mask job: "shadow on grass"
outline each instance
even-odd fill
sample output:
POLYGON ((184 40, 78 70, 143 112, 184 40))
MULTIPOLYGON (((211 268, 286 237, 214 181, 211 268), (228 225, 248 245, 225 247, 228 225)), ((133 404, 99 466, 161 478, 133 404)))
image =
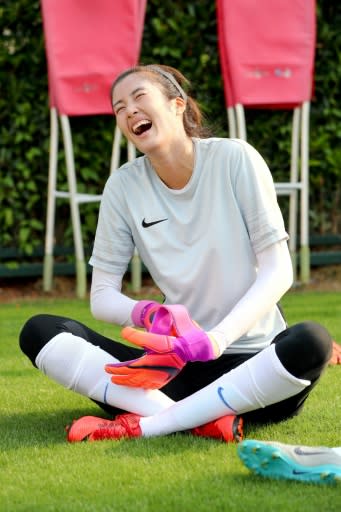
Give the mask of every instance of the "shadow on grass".
MULTIPOLYGON (((66 425, 71 424, 73 420, 86 415, 93 415, 101 417, 109 417, 103 410, 94 408, 82 408, 78 409, 62 409, 42 413, 38 411, 26 413, 19 413, 3 415, 0 419, 0 452, 6 452, 26 448, 50 447, 66 444, 66 425)), ((113 454, 117 455, 121 453, 126 455, 128 442, 130 456, 145 457, 160 457, 193 449, 206 452, 210 446, 214 447, 219 441, 212 439, 207 439, 196 437, 187 432, 179 432, 172 435, 149 438, 142 438, 117 441, 102 441, 98 443, 91 443, 91 445, 100 445, 105 447, 105 451, 108 455, 113 454)))
MULTIPOLYGON (((98 415, 94 408, 87 410, 83 408, 81 409, 62 409, 42 413, 39 411, 20 413, 2 415, 0 419, 0 451, 6 451, 25 447, 54 445, 56 444, 65 443, 66 437, 65 427, 75 419, 87 415, 98 415)), ((99 410, 98 416, 106 416, 99 410)))

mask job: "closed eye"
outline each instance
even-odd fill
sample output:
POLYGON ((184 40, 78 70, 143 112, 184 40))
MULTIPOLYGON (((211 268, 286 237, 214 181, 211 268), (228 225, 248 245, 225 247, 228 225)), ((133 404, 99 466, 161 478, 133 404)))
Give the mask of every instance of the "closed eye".
POLYGON ((115 108, 115 113, 116 115, 123 111, 125 107, 124 105, 120 106, 115 108))
MULTIPOLYGON (((134 97, 134 101, 136 101, 146 94, 145 90, 141 88, 136 88, 130 95, 133 99, 134 97)), ((116 115, 122 112, 126 107, 126 106, 123 100, 119 100, 113 105, 114 111, 116 115)))

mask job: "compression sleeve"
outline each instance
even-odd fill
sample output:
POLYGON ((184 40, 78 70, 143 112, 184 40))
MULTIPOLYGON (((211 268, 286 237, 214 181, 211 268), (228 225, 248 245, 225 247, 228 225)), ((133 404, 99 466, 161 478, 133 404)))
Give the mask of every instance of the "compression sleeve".
POLYGON ((93 267, 91 288, 90 295, 90 306, 92 315, 97 319, 107 322, 124 326, 128 325, 132 325, 131 314, 134 306, 138 302, 121 293, 122 281, 122 276, 115 275, 97 268, 93 267))
POLYGON ((212 335, 219 346, 221 353, 232 343, 238 339, 252 328, 254 324, 264 316, 267 311, 274 307, 283 295, 290 287, 293 281, 293 272, 290 254, 288 248, 286 240, 282 240, 270 246, 257 254, 258 271, 256 280, 224 319, 206 334, 212 335))

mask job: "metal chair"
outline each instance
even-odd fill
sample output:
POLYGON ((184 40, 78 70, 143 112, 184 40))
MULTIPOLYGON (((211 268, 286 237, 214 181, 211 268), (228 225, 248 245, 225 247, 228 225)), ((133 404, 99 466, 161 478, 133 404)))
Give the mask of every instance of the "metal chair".
MULTIPOLYGON (((83 0, 41 0, 41 5, 48 72, 50 111, 50 143, 48 189, 43 285, 46 292, 52 289, 54 262, 53 258, 56 208, 56 199, 69 200, 74 242, 77 294, 81 298, 86 295, 86 270, 79 208, 81 204, 101 201, 101 194, 96 195, 78 192, 76 167, 70 122, 70 117, 76 116, 112 114, 110 99, 110 87, 116 76, 126 68, 136 65, 140 54, 146 5, 146 0, 83 0), (67 179, 67 191, 57 190, 59 139, 59 119, 65 156, 67 179)), ((108 174, 114 171, 120 164, 121 133, 116 125, 113 138, 112 153, 108 174)), ((139 289, 141 269, 138 256, 135 252, 133 267, 133 288, 139 289)), ((128 142, 128 160, 135 158, 135 147, 128 142)))
POLYGON ((218 46, 223 80, 229 130, 230 137, 236 137, 247 140, 245 108, 288 109, 293 111, 290 176, 287 182, 275 183, 277 194, 289 196, 289 214, 288 229, 290 237, 289 246, 296 275, 297 259, 297 220, 300 215, 300 279, 304 284, 310 280, 309 218, 309 113, 313 84, 316 32, 316 8, 314 0, 217 0, 218 46))

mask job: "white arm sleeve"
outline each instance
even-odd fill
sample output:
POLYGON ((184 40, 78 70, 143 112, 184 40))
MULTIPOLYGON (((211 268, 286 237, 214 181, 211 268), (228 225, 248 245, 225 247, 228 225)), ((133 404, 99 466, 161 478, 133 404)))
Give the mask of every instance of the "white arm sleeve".
POLYGON ((90 307, 92 315, 99 320, 124 326, 127 325, 132 325, 131 313, 137 301, 134 300, 121 293, 122 283, 122 276, 112 274, 94 267, 92 274, 92 281, 90 295, 90 307))
POLYGON ((270 246, 257 254, 258 271, 256 280, 241 299, 237 303, 226 317, 216 326, 207 333, 213 336, 219 346, 221 353, 232 343, 238 339, 252 328, 255 323, 262 318, 264 314, 276 304, 293 283, 293 270, 290 255, 286 241, 282 240, 270 246))

